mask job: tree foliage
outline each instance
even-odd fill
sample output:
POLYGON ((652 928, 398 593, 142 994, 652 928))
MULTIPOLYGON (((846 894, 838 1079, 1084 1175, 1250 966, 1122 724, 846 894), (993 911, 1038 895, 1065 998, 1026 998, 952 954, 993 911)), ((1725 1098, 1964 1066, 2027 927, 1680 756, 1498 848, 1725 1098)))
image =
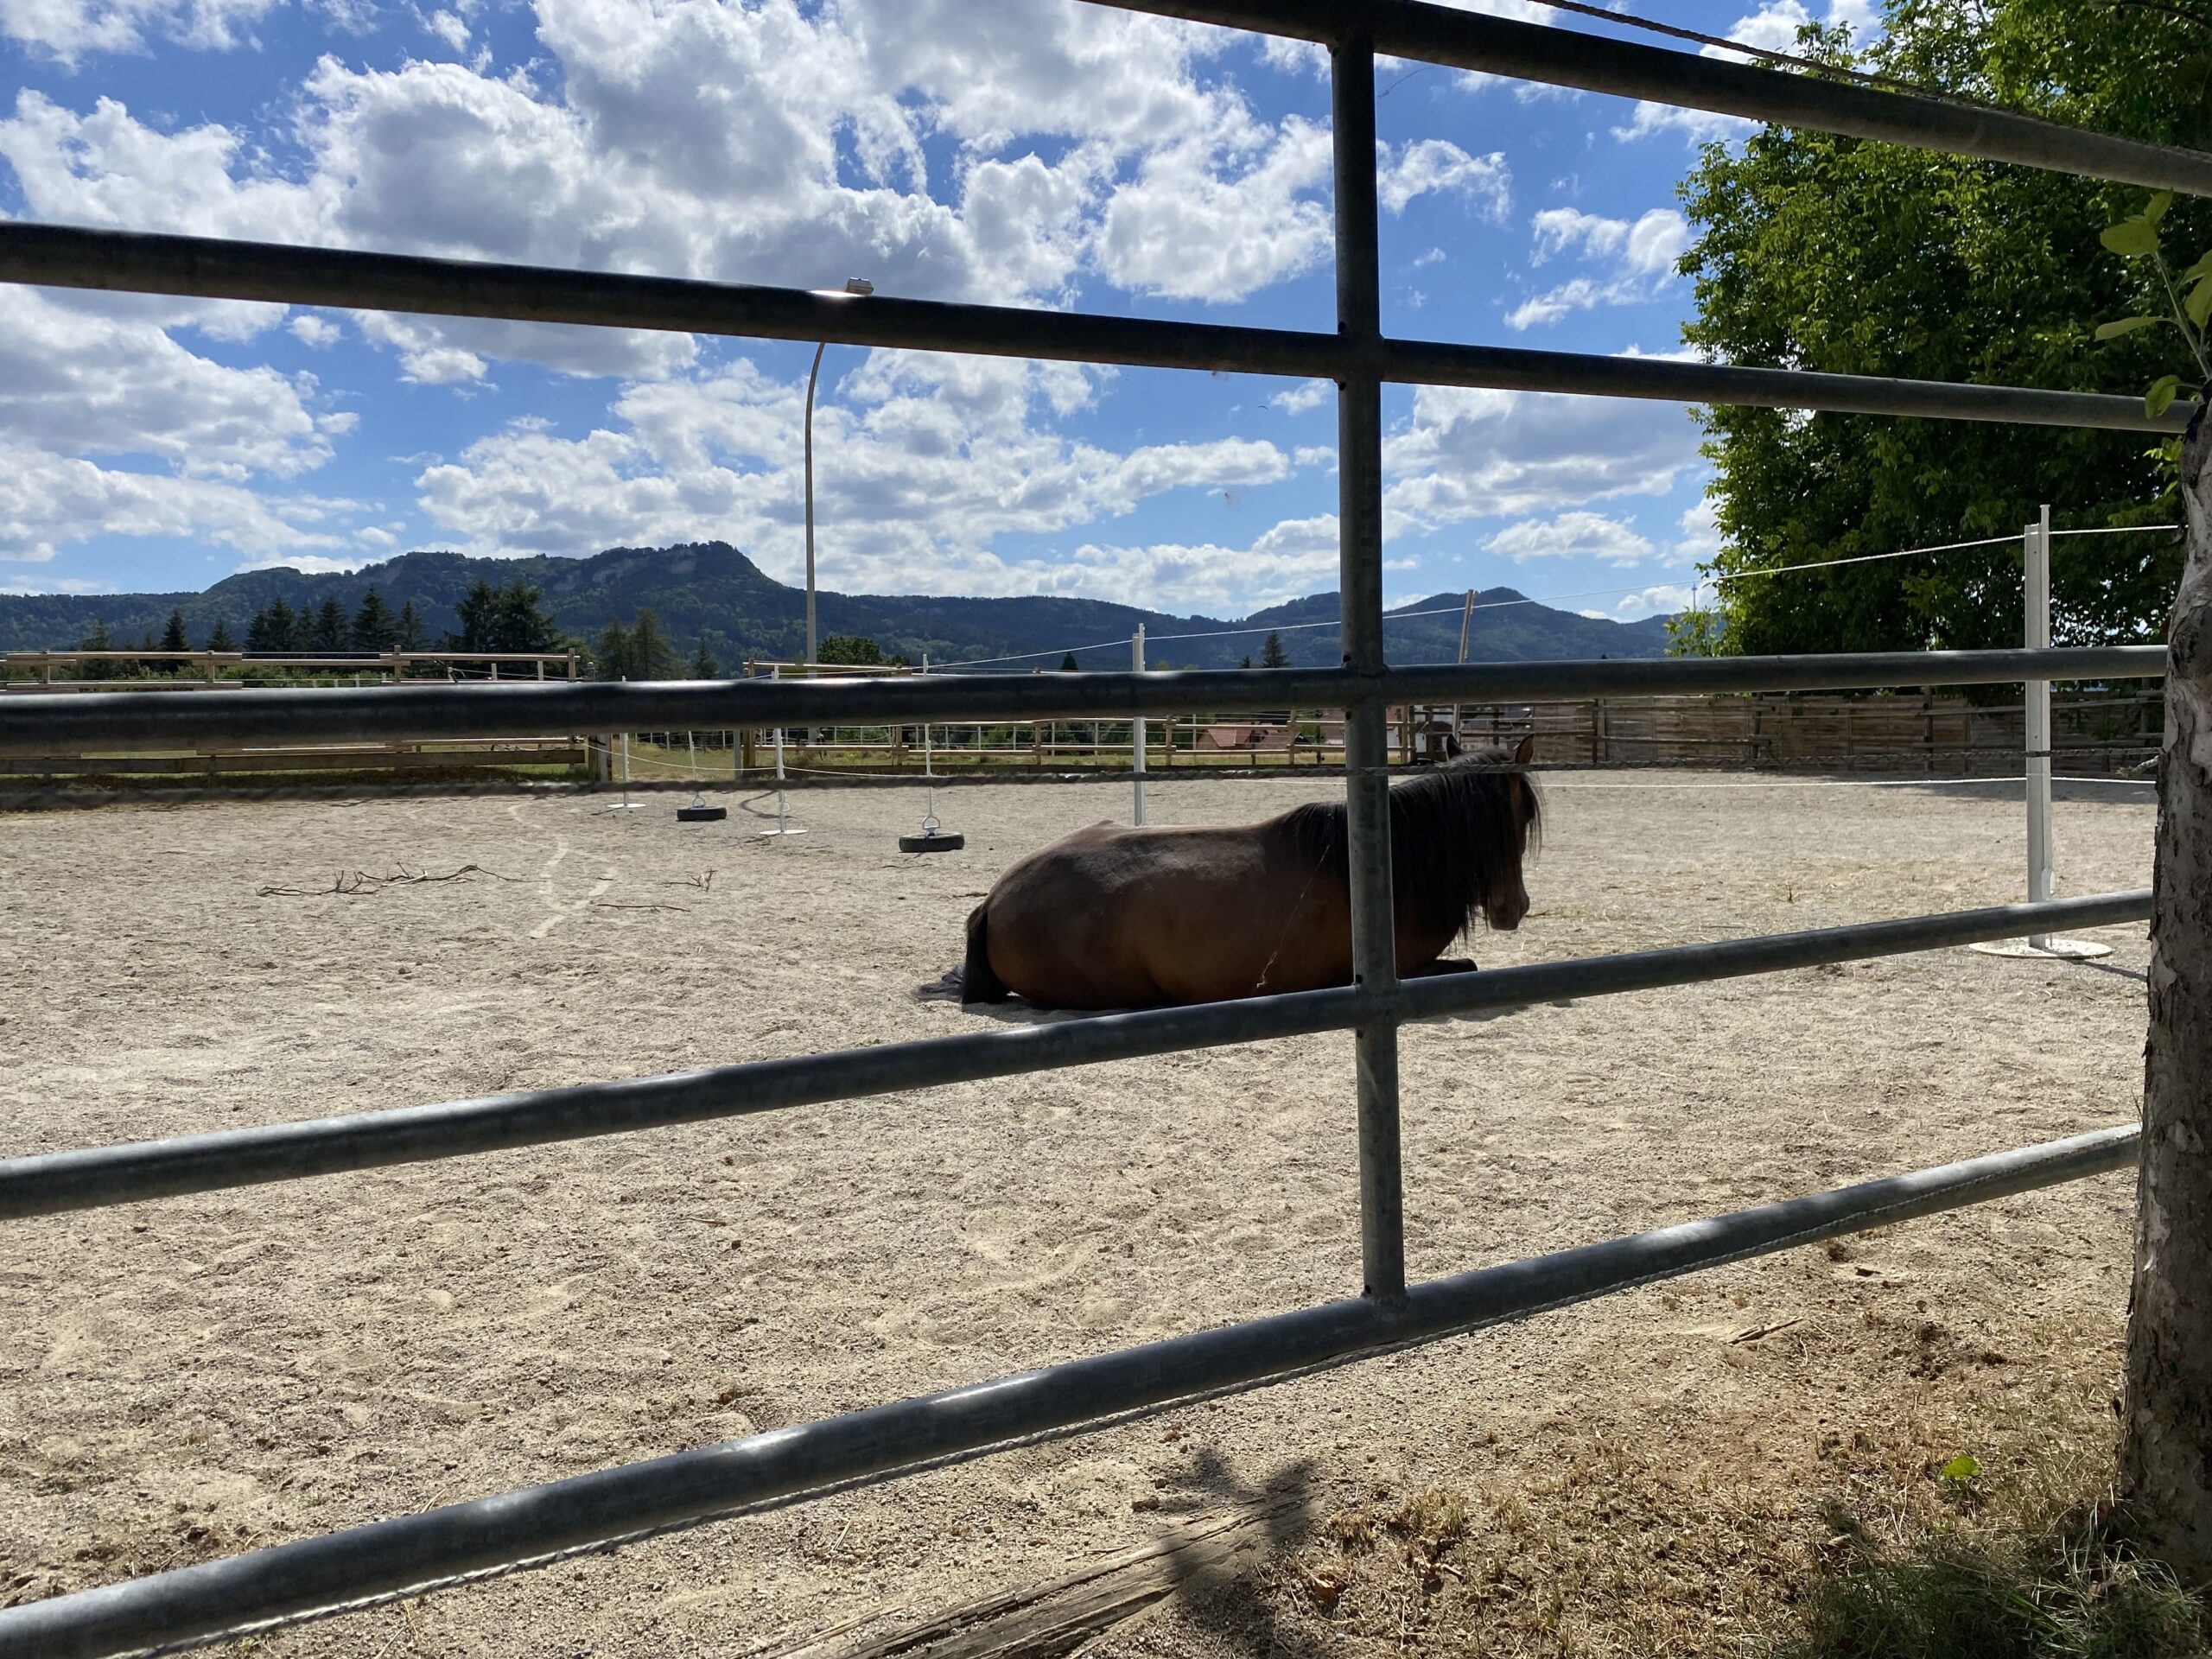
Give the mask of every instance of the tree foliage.
MULTIPOLYGON (((1836 372, 2134 394, 2171 367, 2142 334, 2095 342, 2097 323, 2148 306, 2151 271, 2100 245, 2100 231, 2141 205, 2141 193, 2053 173, 1794 129, 1766 128, 1737 149, 1709 146, 1682 192, 1699 238, 1681 263, 1697 285, 1690 343, 1726 361, 1836 372)), ((2017 645, 2023 625, 2018 532, 2047 501, 2061 529, 2170 522, 2176 512, 2171 448, 2137 435, 1715 407, 1702 413, 1716 477, 1723 649, 1744 653, 2017 645), (1995 545, 1752 581, 1725 580, 1746 571, 1983 537, 2015 538, 1995 545)), ((1889 0, 1886 34, 1854 60, 1897 78, 2124 136, 2199 147, 2212 142, 2212 3, 2201 0, 1889 0)), ((2178 541, 2150 534, 2059 540, 2053 558, 2055 634, 2063 643, 2139 639, 2156 632, 2178 579, 2178 541)), ((2199 246, 2212 226, 2212 204, 2182 203, 2171 219, 2199 246)), ((1847 56, 1842 34, 1809 28, 1801 38, 1814 54, 1847 56)))
POLYGON ((1285 668, 1290 665, 1291 659, 1279 633, 1270 631, 1264 640, 1261 659, 1261 667, 1269 669, 1285 668))
POLYGON ((869 636, 831 635, 820 639, 817 655, 817 663, 847 665, 883 665, 887 660, 877 641, 869 636))
POLYGON ((487 580, 478 578, 455 607, 460 627, 447 636, 443 648, 458 652, 509 653, 550 652, 567 649, 567 641, 551 616, 543 608, 543 590, 524 580, 496 588, 487 580))
POLYGON ((397 639, 397 625, 387 603, 375 587, 368 589, 354 613, 351 626, 351 640, 356 650, 391 651, 397 639))
POLYGON ((593 656, 600 678, 646 681, 672 680, 683 677, 683 660, 657 613, 649 607, 641 607, 627 627, 618 620, 610 623, 594 645, 593 656))

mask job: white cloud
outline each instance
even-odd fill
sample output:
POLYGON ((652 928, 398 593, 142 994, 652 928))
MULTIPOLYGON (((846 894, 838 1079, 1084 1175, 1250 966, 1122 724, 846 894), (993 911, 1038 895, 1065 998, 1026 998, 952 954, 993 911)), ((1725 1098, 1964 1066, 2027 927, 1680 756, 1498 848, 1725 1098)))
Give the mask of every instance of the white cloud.
POLYGON ((41 562, 52 559, 60 548, 98 536, 189 537, 258 556, 340 544, 338 537, 316 526, 352 508, 352 503, 267 496, 239 485, 205 478, 143 474, 105 468, 86 460, 61 456, 0 437, 0 559, 41 562))
POLYGON ((1111 283, 1133 291, 1226 302, 1243 299, 1255 289, 1306 271, 1322 261, 1332 246, 1332 210, 1313 193, 1330 176, 1331 140, 1325 129, 1292 116, 1279 136, 1240 173, 1222 172, 1219 153, 1212 145, 1192 141, 1147 156, 1135 182, 1118 188, 1104 210, 1096 240, 1098 266, 1111 283))
POLYGON ((289 324, 289 332, 311 348, 322 349, 334 345, 342 335, 342 331, 335 323, 312 313, 302 313, 293 316, 289 324))
MULTIPOLYGON (((1758 123, 1739 118, 1646 101, 1638 101, 1627 124, 1613 129, 1616 137, 1630 142, 1665 133, 1679 133, 1692 145, 1739 138, 1757 130, 1758 123)), ((1770 4, 1738 18, 1725 33, 1728 38, 1769 51, 1796 53, 1799 30, 1813 19, 1802 0, 1773 0, 1770 4)), ((1880 14, 1871 0, 1832 0, 1823 22, 1849 26, 1854 43, 1863 43, 1881 29, 1880 14)), ((1700 48, 1700 55, 1738 62, 1755 61, 1749 54, 1709 46, 1700 48)))
MULTIPOLYGON (((1067 581, 1044 563, 1007 564, 991 549, 1000 537, 1052 534, 1133 511, 1141 501, 1176 491, 1224 491, 1263 486, 1288 477, 1292 464, 1274 444, 1239 438, 1147 446, 1121 454, 1058 434, 1054 423, 1089 404, 1108 376, 1076 366, 885 351, 870 354, 816 408, 817 553, 824 582, 873 591, 1062 591, 1067 581)), ((717 537, 742 545, 774 574, 794 575, 802 565, 801 383, 779 381, 743 360, 713 374, 631 386, 613 405, 609 423, 577 439, 524 422, 472 444, 456 461, 429 465, 418 479, 423 512, 477 553, 588 552, 606 545, 717 537)))
POLYGON ((1680 537, 1671 551, 1674 559, 1686 563, 1710 563, 1720 551, 1724 542, 1717 521, 1715 499, 1707 494, 1681 513, 1678 522, 1680 537))
POLYGON ((1692 608, 1698 601, 1697 590, 1692 587, 1677 584, 1661 584, 1650 587, 1621 599, 1616 606, 1614 614, 1618 620, 1632 620, 1646 616, 1674 614, 1692 608))
POLYGON ((1554 322, 1577 310, 1644 302, 1655 298, 1671 282, 1676 263, 1689 243, 1688 226, 1681 214, 1671 209, 1652 208, 1634 221, 1603 217, 1567 207, 1541 210, 1533 217, 1534 241, 1530 264, 1539 266, 1561 255, 1575 255, 1606 267, 1597 276, 1578 276, 1527 299, 1507 315, 1508 326, 1518 331, 1554 322))
POLYGON ((182 474, 238 481, 253 473, 285 479, 310 470, 327 461, 331 450, 309 408, 313 378, 289 378, 270 368, 237 369, 196 356, 153 324, 79 310, 29 288, 0 284, 0 436, 60 454, 149 456, 182 474))
POLYGON ((470 31, 467 23, 454 11, 440 9, 423 20, 425 29, 442 41, 455 53, 466 52, 469 43, 470 31))
MULTIPOLYGON (((1215 543, 1157 543, 1133 546, 1082 544, 1066 561, 1007 567, 1022 584, 1009 591, 1126 595, 1128 602, 1184 611, 1232 612, 1280 602, 1335 586, 1338 570, 1338 527, 1334 514, 1281 521, 1242 548, 1215 543)), ((1169 641, 1161 649, 1172 655, 1174 646, 1169 641)))
MULTIPOLYGON (((538 0, 539 67, 496 75, 467 64, 410 60, 385 70, 323 58, 299 88, 289 138, 301 160, 277 169, 247 137, 214 122, 170 132, 146 124, 111 99, 79 113, 26 89, 0 137, 33 215, 60 221, 804 286, 866 274, 887 293, 998 302, 1059 302, 1087 272, 1136 292, 1227 302, 1313 268, 1330 247, 1327 132, 1300 117, 1270 121, 1209 63, 1236 40, 1225 32, 1061 0, 919 0, 907 6, 664 4, 664 0, 538 0), (951 171, 931 188, 925 140, 956 140, 951 171)), ((665 376, 689 365, 689 341, 630 335, 588 351, 551 332, 418 319, 393 346, 409 378, 466 385, 479 363, 518 356, 569 372, 665 376)), ((1489 207, 1503 201, 1502 165, 1430 141, 1398 156, 1392 199, 1446 189, 1489 207)), ((105 16, 189 20, 273 3, 268 0, 107 0, 105 16)), ((455 49, 469 38, 467 4, 416 15, 455 49)), ((64 0, 0 0, 16 16, 64 0)))
POLYGON ((153 36, 194 48, 214 49, 233 47, 250 36, 251 24, 281 3, 283 0, 0 0, 0 35, 72 65, 92 53, 143 53, 153 36))
POLYGON ((1394 150, 1386 143, 1378 143, 1377 189, 1380 206, 1392 214, 1401 213, 1416 197, 1431 193, 1454 194, 1468 200, 1484 219, 1503 223, 1510 204, 1510 174, 1502 151, 1477 157, 1446 140, 1427 139, 1409 142, 1394 150))
POLYGON ((1385 435, 1385 531, 1420 533, 1471 519, 1546 513, 1621 494, 1667 494, 1684 471, 1698 465, 1699 433, 1683 410, 1627 399, 1532 394, 1472 388, 1418 387, 1410 419, 1385 435))
POLYGON ((1524 519, 1505 527, 1485 541, 1485 550, 1519 561, 1544 557, 1581 557, 1602 559, 1617 566, 1631 566, 1653 555, 1655 546, 1628 521, 1584 510, 1560 513, 1551 519, 1524 519))
POLYGON ((1332 398, 1336 389, 1333 382, 1325 378, 1309 378, 1296 385, 1271 400, 1274 406, 1291 415, 1302 414, 1319 407, 1332 398))

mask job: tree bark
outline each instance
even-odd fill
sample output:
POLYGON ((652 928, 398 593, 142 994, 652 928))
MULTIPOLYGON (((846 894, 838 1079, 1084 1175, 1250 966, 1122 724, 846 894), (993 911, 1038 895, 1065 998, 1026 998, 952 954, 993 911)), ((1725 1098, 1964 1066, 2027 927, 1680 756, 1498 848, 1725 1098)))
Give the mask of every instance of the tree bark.
POLYGON ((2184 572, 2170 623, 2165 733, 2159 777, 2141 1164, 2121 1431, 2120 1477, 2142 1541, 2192 1583, 2212 1583, 2212 419, 2201 418, 2183 447, 2182 493, 2187 523, 2184 572))

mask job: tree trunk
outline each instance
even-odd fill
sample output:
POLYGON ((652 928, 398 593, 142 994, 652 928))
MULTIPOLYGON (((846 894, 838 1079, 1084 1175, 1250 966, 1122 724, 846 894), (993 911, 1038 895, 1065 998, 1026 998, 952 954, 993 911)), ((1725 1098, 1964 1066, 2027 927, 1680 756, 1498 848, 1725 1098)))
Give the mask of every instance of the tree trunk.
POLYGON ((2182 488, 2187 523, 2184 572, 2170 623, 2165 732, 2159 779, 2142 1149, 2120 1456, 2121 1487, 2133 1505, 2142 1541, 2192 1582, 2212 1582, 2212 420, 2203 420, 2183 445, 2182 488))

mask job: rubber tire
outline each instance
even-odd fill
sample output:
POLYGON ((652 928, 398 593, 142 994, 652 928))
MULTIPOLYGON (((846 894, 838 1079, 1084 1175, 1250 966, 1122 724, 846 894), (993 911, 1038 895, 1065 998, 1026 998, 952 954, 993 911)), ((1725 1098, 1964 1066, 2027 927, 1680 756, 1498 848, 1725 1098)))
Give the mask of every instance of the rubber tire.
POLYGON ((728 808, 720 806, 678 807, 676 815, 677 821, 683 823, 722 822, 728 816, 728 808))
POLYGON ((929 853, 957 850, 964 847, 964 836, 957 833, 940 833, 931 836, 902 836, 898 839, 900 850, 906 853, 929 853))

